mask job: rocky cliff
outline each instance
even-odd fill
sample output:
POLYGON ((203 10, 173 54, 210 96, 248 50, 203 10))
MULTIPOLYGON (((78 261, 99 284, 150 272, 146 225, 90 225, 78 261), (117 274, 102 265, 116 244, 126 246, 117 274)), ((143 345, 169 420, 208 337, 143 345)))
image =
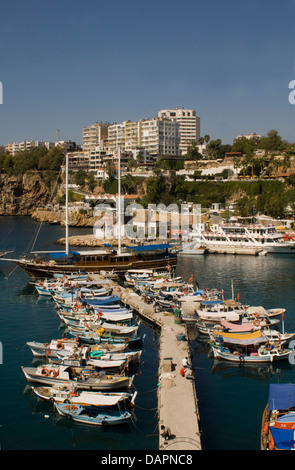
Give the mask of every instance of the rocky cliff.
POLYGON ((37 206, 44 205, 49 202, 52 194, 52 188, 45 184, 43 177, 43 172, 28 172, 22 175, 8 176, 4 174, 0 175, 0 215, 31 215, 37 206))

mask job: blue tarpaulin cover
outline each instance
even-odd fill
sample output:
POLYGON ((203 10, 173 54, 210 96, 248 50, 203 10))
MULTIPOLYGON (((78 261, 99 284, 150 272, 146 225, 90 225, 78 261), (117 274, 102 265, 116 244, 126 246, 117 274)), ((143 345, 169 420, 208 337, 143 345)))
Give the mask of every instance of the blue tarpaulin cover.
POLYGON ((294 449, 294 430, 286 429, 280 429, 271 427, 270 429, 277 448, 283 450, 290 450, 294 449))
POLYGON ((65 257, 73 255, 77 256, 81 256, 80 255, 78 252, 70 251, 67 256, 66 252, 54 252, 50 253, 51 258, 54 259, 65 257))
POLYGON ((269 411, 274 410, 287 410, 295 406, 295 384, 270 384, 269 391, 269 399, 268 401, 269 411))
POLYGON ((153 244, 155 245, 150 245, 134 246, 136 247, 129 246, 128 249, 138 252, 139 251, 150 251, 162 249, 162 250, 170 248, 172 248, 172 245, 168 244, 153 244))
POLYGON ((100 305, 108 305, 120 302, 121 301, 120 297, 115 296, 111 296, 108 298, 104 298, 106 299, 101 298, 93 299, 83 299, 82 302, 83 304, 87 304, 95 306, 100 305))

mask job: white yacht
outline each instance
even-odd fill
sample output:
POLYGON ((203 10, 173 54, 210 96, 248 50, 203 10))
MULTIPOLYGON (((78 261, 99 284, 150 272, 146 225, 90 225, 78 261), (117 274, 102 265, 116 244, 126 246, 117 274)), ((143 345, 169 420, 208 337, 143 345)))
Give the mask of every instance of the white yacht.
POLYGON ((260 225, 256 224, 246 225, 238 223, 224 224, 211 226, 205 230, 200 229, 192 232, 192 238, 201 242, 211 252, 243 253, 248 254, 252 253, 257 254, 262 251, 269 253, 287 253, 285 254, 295 253, 295 239, 287 239, 283 233, 277 231, 274 225, 260 225))

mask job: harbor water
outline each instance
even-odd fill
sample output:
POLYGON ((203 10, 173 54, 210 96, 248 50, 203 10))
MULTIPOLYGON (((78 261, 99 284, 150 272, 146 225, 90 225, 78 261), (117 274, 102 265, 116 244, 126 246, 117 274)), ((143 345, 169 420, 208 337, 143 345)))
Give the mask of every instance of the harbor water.
MULTIPOLYGON (((51 404, 38 402, 32 392, 21 370, 21 366, 31 366, 33 357, 25 342, 34 340, 44 342, 61 337, 63 332, 52 301, 38 296, 27 274, 11 262, 0 261, 0 286, 1 290, 0 305, 0 338, 3 355, 0 367, 1 386, 0 393, 0 445, 3 450, 108 450, 158 450, 157 412, 158 362, 158 332, 142 321, 139 332, 146 334, 139 374, 135 375, 133 387, 138 393, 132 421, 124 426, 109 428, 96 428, 74 424, 55 413, 51 404)), ((261 419, 268 395, 269 383, 287 383, 295 381, 294 368, 287 360, 269 365, 237 365, 213 360, 207 341, 199 338, 195 339, 192 331, 191 349, 199 408, 203 450, 258 450, 260 446, 261 419)), ((242 303, 269 308, 281 307, 286 309, 284 326, 286 332, 295 332, 294 288, 295 282, 295 255, 240 256, 239 255, 210 255, 181 258, 175 273, 188 280, 193 273, 200 287, 223 289, 226 298, 231 298, 233 283, 235 297, 238 293, 242 303)), ((14 251, 6 257, 15 257, 29 251, 40 224, 27 217, 0 217, 0 251, 14 251)), ((64 228, 58 225, 42 224, 34 250, 59 250, 53 242, 64 235, 64 228)), ((70 235, 89 233, 91 229, 70 228, 70 235)), ((181 407, 181 389, 178 403, 181 407)), ((176 436, 178 430, 171 430, 176 436)))

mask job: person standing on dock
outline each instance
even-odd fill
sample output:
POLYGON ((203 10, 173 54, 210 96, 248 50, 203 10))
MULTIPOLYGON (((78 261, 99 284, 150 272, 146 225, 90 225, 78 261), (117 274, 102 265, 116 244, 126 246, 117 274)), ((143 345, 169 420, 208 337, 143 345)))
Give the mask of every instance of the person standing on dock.
POLYGON ((163 437, 165 441, 169 440, 169 439, 171 435, 171 431, 169 427, 164 425, 161 425, 161 434, 159 435, 163 436, 163 437))

